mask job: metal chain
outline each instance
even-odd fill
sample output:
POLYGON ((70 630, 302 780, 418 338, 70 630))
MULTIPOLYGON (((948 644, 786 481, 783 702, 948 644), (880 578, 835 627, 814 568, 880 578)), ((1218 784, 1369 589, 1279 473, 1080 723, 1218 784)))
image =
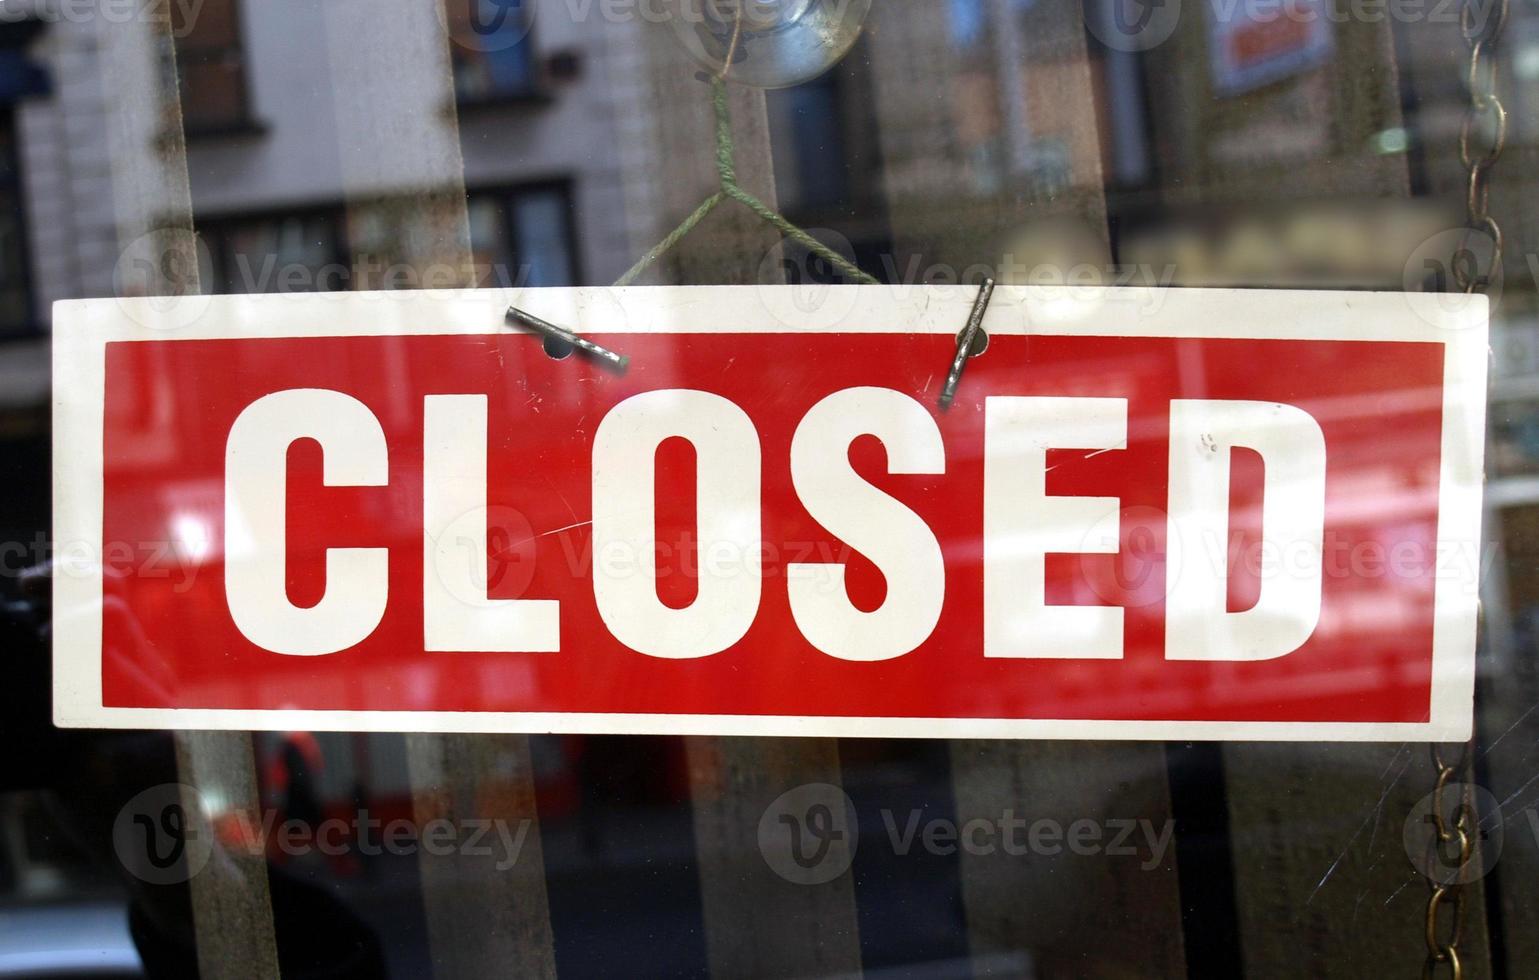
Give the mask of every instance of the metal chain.
POLYGON ((1432 815, 1435 834, 1428 846, 1432 850, 1425 867, 1435 870, 1448 869, 1448 873, 1439 877, 1428 876, 1431 893, 1426 909, 1424 928, 1426 955, 1423 971, 1424 978, 1436 977, 1440 967, 1446 967, 1448 976, 1458 980, 1464 975, 1458 947, 1462 939, 1465 914, 1464 888, 1475 849, 1475 815, 1470 785, 1462 776, 1469 763, 1472 747, 1466 742, 1452 762, 1445 758, 1443 746, 1433 745, 1432 756, 1437 776, 1432 798, 1432 815), (1457 801, 1449 808, 1450 787, 1456 787, 1457 801))
POLYGON ((1497 92, 1498 72, 1494 49, 1507 17, 1509 0, 1464 0, 1460 16, 1461 33, 1469 49, 1467 76, 1469 98, 1459 135, 1460 160, 1467 173, 1466 202, 1466 223, 1460 245, 1450 265, 1457 288, 1466 293, 1484 292, 1500 273, 1504 247, 1502 228, 1489 212, 1489 175, 1505 147, 1508 128, 1508 113, 1497 92), (1473 235, 1482 234, 1492 240, 1490 264, 1483 272, 1470 246, 1473 235))
MULTIPOLYGON (((1489 177, 1505 146, 1508 125, 1507 112, 1497 91, 1498 63, 1493 53, 1508 14, 1508 0, 1464 0, 1460 17, 1461 34, 1469 50, 1467 77, 1469 100, 1459 134, 1460 160, 1467 173, 1466 220, 1461 241, 1450 265, 1455 285, 1466 294, 1486 291, 1501 272, 1504 249, 1503 229, 1489 211, 1489 177), (1490 239, 1492 253, 1484 270, 1470 243, 1477 233, 1490 239)), ((1435 873, 1447 869, 1445 874, 1427 877, 1431 892, 1425 909, 1424 934, 1426 949, 1423 976, 1428 979, 1444 972, 1454 980, 1462 980, 1463 966, 1459 951, 1465 920, 1465 888, 1475 850, 1476 817, 1467 773, 1472 754, 1471 743, 1465 743, 1452 760, 1445 755, 1445 746, 1433 745, 1431 754, 1437 777, 1432 796, 1433 836, 1427 868, 1435 873)))
MULTIPOLYGON (((1467 173, 1466 220, 1461 241, 1450 265, 1455 285, 1466 294, 1487 291, 1501 271, 1504 249, 1503 231, 1489 210, 1489 175, 1504 150, 1508 125, 1507 112, 1497 91, 1498 65, 1494 51, 1507 17, 1509 0, 1464 0, 1460 17, 1461 34, 1469 50, 1467 77, 1469 100, 1459 134, 1460 160, 1467 173), (1470 244, 1477 233, 1491 239, 1491 256, 1484 270, 1470 244)), ((1436 780, 1432 796, 1433 836, 1427 868, 1435 874, 1447 868, 1445 875, 1427 875, 1431 893, 1425 909, 1424 934, 1426 949, 1423 976, 1430 979, 1443 972, 1454 980, 1464 977, 1459 950, 1465 921, 1465 888, 1474 859, 1476 820, 1468 771, 1473 750, 1471 741, 1461 746, 1456 757, 1448 758, 1442 745, 1431 747, 1436 780)))

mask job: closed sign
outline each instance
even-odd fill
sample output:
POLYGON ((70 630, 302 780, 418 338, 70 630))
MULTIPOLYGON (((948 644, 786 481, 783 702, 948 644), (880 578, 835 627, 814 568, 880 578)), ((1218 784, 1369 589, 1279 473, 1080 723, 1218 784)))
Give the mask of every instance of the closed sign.
POLYGON ((211 297, 64 302, 55 309, 55 717, 64 726, 1076 738, 1464 739, 1471 726, 1487 337, 1484 299, 1425 295, 1207 290, 1079 290, 1000 287, 984 319, 988 350, 968 362, 953 406, 936 406, 974 295, 961 287, 834 287, 811 308, 787 286, 211 297), (630 357, 624 374, 583 356, 551 357, 538 336, 502 324, 510 302, 630 357))

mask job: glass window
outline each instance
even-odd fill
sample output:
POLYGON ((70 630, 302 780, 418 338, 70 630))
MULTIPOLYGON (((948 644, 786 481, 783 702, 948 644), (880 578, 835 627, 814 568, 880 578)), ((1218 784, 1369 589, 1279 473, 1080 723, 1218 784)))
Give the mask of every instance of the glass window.
POLYGON ((240 20, 242 5, 238 0, 204 0, 198 5, 170 4, 182 114, 187 132, 193 135, 241 130, 252 125, 240 20))
MULTIPOLYGON (((1301 0, 386 0, 0 3, 0 731, 0 977, 1021 977, 1539 976, 1539 76, 1539 2, 1301 0), (1303 513, 1325 498, 1319 640, 1341 656, 1326 668, 1169 658, 1162 643, 1207 644, 1202 630, 1167 632, 1169 594, 1206 562, 1222 616, 1246 614, 1297 554, 1267 551, 1266 521, 1303 513), (700 476, 737 487, 760 590, 739 640, 700 657, 658 656, 651 627, 619 640, 599 611, 600 517, 648 514, 631 602, 674 614, 699 601, 714 499, 700 476), (949 691, 1066 737, 1137 713, 1168 722, 1221 695, 1225 712, 1196 735, 1294 708, 1311 714, 1287 739, 945 738, 921 707, 949 691), (906 615, 936 595, 949 628, 888 660, 829 655, 793 611, 794 576, 822 568, 852 634, 889 600, 906 615), (1307 400, 1331 455, 1321 482, 1279 483, 1267 452, 1220 441, 1232 419, 1278 412, 1307 400), (453 585, 476 612, 561 595, 551 651, 503 650, 511 619, 459 643, 429 641, 428 607, 453 585), (388 600, 362 640, 326 654, 299 643, 273 610, 311 612, 378 558, 388 600), (983 621, 1037 607, 1092 613, 1094 656, 984 656, 983 621), (608 413, 666 388, 700 433, 635 450, 645 411, 606 450, 634 455, 635 479, 600 481, 591 463, 608 413), (1454 364, 1435 340, 1381 340, 1468 289, 1488 296, 1491 349, 1454 364), (1216 473, 1210 505, 1230 508, 1189 554, 1170 534, 1180 448, 1216 473), (914 589, 873 557, 884 544, 903 562, 933 555, 911 520, 855 545, 837 525, 883 513, 912 516, 934 533, 941 571, 914 589), (265 575, 267 646, 241 631, 230 596, 260 532, 281 525, 265 575), (59 728, 60 701, 107 711, 139 698, 184 728, 59 728), (799 429, 812 405, 850 390, 892 406, 892 439, 849 429, 843 410, 799 429), (1011 415, 1038 396, 1095 407, 1091 420, 1088 447, 1047 445, 1050 419, 1011 415), (777 708, 790 691, 862 709, 835 737, 811 737, 777 708), (506 314, 509 300, 632 359, 623 375, 506 314), (985 278, 998 284, 950 410, 938 400, 985 278), (234 420, 256 417, 247 433, 339 425, 349 438, 293 437, 252 466, 234 420), (1450 699, 1474 712, 1468 749, 1417 741, 1450 699), (555 733, 590 698, 649 734, 555 733), (1437 508, 1455 476, 1479 538, 1450 548, 1437 508), (1013 497, 988 442, 1009 431, 1034 466, 1013 497), (1323 726, 1387 703, 1400 714, 1363 742, 1323 726), (984 565, 1020 550, 1031 588, 988 590, 984 565), (1305 357, 1322 308, 1363 329, 1305 357), (1447 378, 1486 369, 1489 390, 1461 405, 1437 397, 1447 378), (1040 555, 1038 516, 1096 518, 1040 555), (981 516, 986 492, 1022 505, 1016 534, 981 516), (820 446, 842 482, 807 488, 806 446, 820 446), (270 712, 217 732, 205 713, 227 703, 270 712), (1288 315, 1297 339, 1260 342, 1251 321, 1288 315), (1234 402, 1183 430, 1175 402, 1234 402), (243 415, 280 378, 283 412, 243 415), (750 729, 778 735, 721 735, 720 700, 750 729), (1474 644, 1470 672, 1446 656, 1453 631, 1474 644), (524 732, 422 733, 414 728, 498 728, 514 712, 524 732), (713 469, 709 439, 747 448, 713 469), (645 706, 662 697, 689 709, 658 721, 645 706), (736 397, 755 428, 710 410, 736 397), (690 330, 649 332, 652 316, 680 317, 690 330), (1437 607, 1455 587, 1464 621, 1437 607), (1180 319, 1170 338, 1138 325, 1180 319)), ((1301 600, 1256 632, 1270 641, 1309 618, 1301 600)), ((1030 653, 1053 638, 1033 627, 1008 638, 1030 653)))
POLYGON ((14 113, 0 109, 0 336, 12 336, 34 332, 38 325, 31 308, 31 277, 29 249, 23 206, 24 196, 18 166, 14 113))
POLYGON ((290 292, 348 288, 349 268, 336 214, 315 212, 308 214, 286 214, 217 219, 205 223, 201 232, 211 258, 212 291, 222 293, 257 293, 290 292))
POLYGON ((456 43, 451 50, 456 94, 462 102, 483 102, 526 98, 540 94, 540 79, 531 32, 533 25, 533 5, 527 0, 447 0, 446 8, 450 33, 456 43))
POLYGON ((489 286, 560 286, 577 284, 576 256, 573 250, 572 202, 568 191, 562 187, 472 192, 468 198, 472 251, 479 283, 489 286))

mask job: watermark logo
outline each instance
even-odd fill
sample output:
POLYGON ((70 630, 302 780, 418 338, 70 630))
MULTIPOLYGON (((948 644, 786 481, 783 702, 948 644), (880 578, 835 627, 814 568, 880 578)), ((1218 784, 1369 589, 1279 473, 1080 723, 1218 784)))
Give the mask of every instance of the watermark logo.
POLYGON ((141 326, 168 331, 180 329, 198 320, 208 309, 212 297, 200 293, 202 271, 212 269, 212 261, 206 245, 193 231, 179 228, 159 228, 137 237, 122 250, 113 270, 114 291, 124 312, 141 326))
POLYGON ((853 803, 840 787, 825 783, 811 783, 796 787, 776 798, 762 814, 758 827, 758 841, 761 854, 771 870, 788 882, 805 885, 825 884, 844 874, 852 864, 858 845, 858 826, 853 803))
POLYGON ((1480 292, 1487 296, 1492 310, 1498 307, 1503 289, 1503 270, 1497 260, 1497 242, 1491 234, 1480 228, 1453 228, 1438 233, 1419 244, 1408 257, 1403 272, 1403 287, 1407 293, 1431 293, 1435 299, 1431 316, 1419 302, 1415 308, 1422 318, 1436 326, 1447 326, 1454 321, 1438 314, 1452 314, 1465 306, 1464 283, 1480 281, 1480 292))
POLYGON ((185 38, 194 30, 206 0, 57 0, 10 0, 0 3, 0 23, 15 23, 31 20, 47 23, 85 24, 99 20, 116 25, 139 23, 150 24, 165 24, 169 20, 171 35, 177 39, 185 38))
MULTIPOLYGON (((805 329, 829 328, 839 324, 854 311, 857 300, 857 290, 851 286, 838 285, 843 278, 838 268, 825 256, 791 240, 785 240, 768 250, 760 260, 757 278, 759 299, 764 308, 783 324, 805 329)), ((853 245, 842 234, 829 229, 812 229, 808 233, 821 244, 854 266, 855 260, 853 245)))
POLYGON ((1173 34, 1179 22, 1181 13, 1181 0, 1094 0, 1086 5, 1085 19, 1088 30, 1109 49, 1122 52, 1136 52, 1147 51, 1164 42, 1173 34))
POLYGON ((115 853, 123 867, 136 878, 151 884, 166 885, 184 882, 198 873, 207 864, 213 848, 211 835, 199 829, 197 817, 186 809, 187 802, 200 807, 201 798, 196 789, 185 784, 162 784, 147 789, 130 799, 119 812, 113 824, 112 836, 115 853))
POLYGON ((348 816, 334 816, 312 821, 283 817, 276 809, 264 809, 259 817, 241 810, 213 811, 195 788, 181 784, 161 784, 139 793, 125 804, 113 822, 113 845, 120 864, 134 877, 152 884, 175 884, 191 879, 206 867, 216 844, 229 854, 280 861, 316 856, 324 858, 431 855, 483 858, 499 873, 514 868, 535 831, 534 820, 466 817, 429 819, 422 823, 402 818, 383 820, 364 808, 348 816))
MULTIPOLYGON (((1080 570, 1086 585, 1105 604, 1141 608, 1164 602, 1174 590, 1191 551, 1179 536, 1169 537, 1169 516, 1161 509, 1145 505, 1135 505, 1111 511, 1088 529, 1078 547, 1080 570)), ((1081 458, 1088 459, 1109 451, 1086 450, 1081 458)))
POLYGON ((531 0, 444 0, 433 5, 442 28, 453 43, 470 51, 486 54, 507 51, 523 43, 533 28, 535 5, 531 0))
POLYGON ((1489 791, 1475 784, 1450 783, 1441 794, 1434 792, 1423 797, 1412 807, 1403 827, 1403 843, 1412 865, 1425 877, 1441 886, 1471 883, 1485 877, 1494 867, 1501 854, 1504 841, 1504 824, 1499 803, 1489 791), (1463 826, 1467 845, 1472 851, 1467 862, 1461 860, 1462 847, 1457 833, 1449 840, 1440 839, 1436 809, 1441 802, 1443 826, 1451 830, 1456 826, 1461 810, 1466 807, 1463 826))
POLYGON ((536 565, 536 533, 524 512, 505 505, 493 505, 467 511, 448 525, 433 543, 432 556, 434 571, 451 596, 470 608, 482 606, 487 596, 523 596, 532 584, 536 565))
MULTIPOLYGON (((1148 818, 1086 818, 1064 821, 1050 817, 1032 818, 1007 808, 995 818, 980 816, 961 821, 945 816, 929 816, 919 807, 902 813, 885 807, 879 813, 887 847, 899 859, 917 853, 943 857, 963 853, 974 856, 1004 855, 1055 858, 1060 856, 1135 860, 1145 872, 1166 865, 1174 840, 1175 824, 1170 818, 1158 823, 1148 818)), ((776 798, 762 814, 758 827, 758 841, 764 860, 779 877, 796 884, 816 885, 832 881, 849 869, 857 850, 859 830, 854 804, 841 788, 824 782, 800 785, 776 798)))

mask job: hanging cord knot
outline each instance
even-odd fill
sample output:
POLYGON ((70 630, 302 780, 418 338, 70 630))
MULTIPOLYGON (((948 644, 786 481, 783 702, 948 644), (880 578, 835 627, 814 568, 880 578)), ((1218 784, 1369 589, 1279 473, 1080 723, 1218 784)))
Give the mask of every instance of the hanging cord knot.
POLYGON ((715 120, 715 160, 720 188, 703 200, 699 206, 656 245, 647 251, 614 285, 621 288, 630 285, 658 260, 698 226, 719 204, 728 199, 739 203, 790 240, 826 261, 848 280, 869 284, 879 284, 876 279, 739 186, 735 164, 735 142, 726 79, 737 51, 741 32, 740 12, 723 67, 711 80, 711 95, 715 120))

